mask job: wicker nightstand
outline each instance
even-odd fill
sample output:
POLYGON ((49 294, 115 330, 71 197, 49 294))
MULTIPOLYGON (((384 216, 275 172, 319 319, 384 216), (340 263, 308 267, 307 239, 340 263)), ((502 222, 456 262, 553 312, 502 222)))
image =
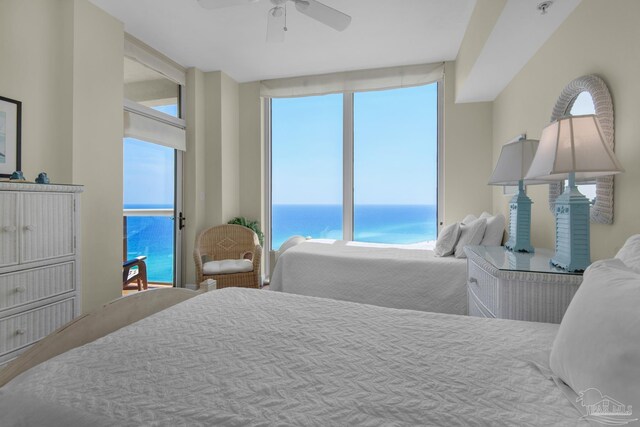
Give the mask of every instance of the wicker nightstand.
POLYGON ((553 267, 548 263, 554 252, 544 249, 536 249, 535 254, 510 252, 503 247, 468 246, 464 249, 468 258, 468 278, 467 283, 468 293, 469 315, 473 316, 554 323, 560 323, 570 302, 582 281, 582 273, 569 273, 553 267))

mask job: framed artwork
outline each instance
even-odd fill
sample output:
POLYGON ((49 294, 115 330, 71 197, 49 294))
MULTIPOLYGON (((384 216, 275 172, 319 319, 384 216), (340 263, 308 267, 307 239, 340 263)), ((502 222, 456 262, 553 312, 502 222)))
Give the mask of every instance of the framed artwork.
POLYGON ((21 166, 21 102, 0 96, 0 177, 9 177, 15 171, 20 170, 21 166))

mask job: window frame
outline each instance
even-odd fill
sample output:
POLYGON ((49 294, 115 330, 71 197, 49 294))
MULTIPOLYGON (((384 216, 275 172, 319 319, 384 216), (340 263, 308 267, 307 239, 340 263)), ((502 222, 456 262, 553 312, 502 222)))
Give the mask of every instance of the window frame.
MULTIPOLYGON (((353 240, 354 224, 354 105, 354 91, 343 92, 343 197, 342 201, 343 217, 343 240, 353 240)), ((265 203, 264 213, 265 248, 267 255, 265 261, 265 272, 268 277, 271 273, 271 266, 276 250, 271 249, 272 243, 272 98, 263 97, 264 165, 264 186, 263 190, 265 203)), ((442 227, 444 214, 444 168, 443 123, 444 89, 443 78, 429 84, 437 84, 437 174, 436 187, 437 213, 436 222, 438 235, 442 227)))

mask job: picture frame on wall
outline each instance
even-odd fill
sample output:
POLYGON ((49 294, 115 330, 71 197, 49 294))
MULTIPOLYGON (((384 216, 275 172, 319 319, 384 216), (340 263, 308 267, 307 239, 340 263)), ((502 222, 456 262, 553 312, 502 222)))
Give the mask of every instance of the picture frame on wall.
POLYGON ((13 172, 21 169, 21 117, 22 103, 19 101, 0 96, 0 177, 9 177, 13 172))

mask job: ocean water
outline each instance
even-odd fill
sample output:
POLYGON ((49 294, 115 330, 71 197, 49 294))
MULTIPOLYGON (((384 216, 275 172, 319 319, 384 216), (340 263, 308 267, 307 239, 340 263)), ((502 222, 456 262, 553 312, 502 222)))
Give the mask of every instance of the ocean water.
MULTIPOLYGON (((127 216, 127 260, 142 255, 148 256, 146 261, 147 267, 148 281, 173 283, 174 234, 174 221, 172 217, 160 216, 127 216)), ((125 209, 146 209, 157 208, 172 209, 172 206, 154 205, 125 205, 125 209)))
MULTIPOLYGON (((366 242, 387 243, 414 243, 427 240, 435 240, 437 236, 437 208, 433 205, 354 205, 354 240, 366 242)), ((283 242, 292 235, 301 235, 316 238, 342 239, 342 205, 272 205, 272 249, 278 249, 283 242)))
MULTIPOLYGON (((437 208, 432 205, 355 205, 354 210, 354 240, 366 242, 389 243, 414 243, 427 240, 435 240, 437 236, 437 208)), ((146 254, 149 280, 153 282, 173 282, 173 255, 174 237, 173 232, 174 222, 171 217, 147 216, 127 216, 127 259, 146 254)), ((292 235, 301 235, 316 238, 342 239, 342 207, 338 205, 273 205, 272 210, 272 249, 278 249, 283 242, 292 235)), ((166 206, 128 205, 124 208, 172 208, 166 206)))

